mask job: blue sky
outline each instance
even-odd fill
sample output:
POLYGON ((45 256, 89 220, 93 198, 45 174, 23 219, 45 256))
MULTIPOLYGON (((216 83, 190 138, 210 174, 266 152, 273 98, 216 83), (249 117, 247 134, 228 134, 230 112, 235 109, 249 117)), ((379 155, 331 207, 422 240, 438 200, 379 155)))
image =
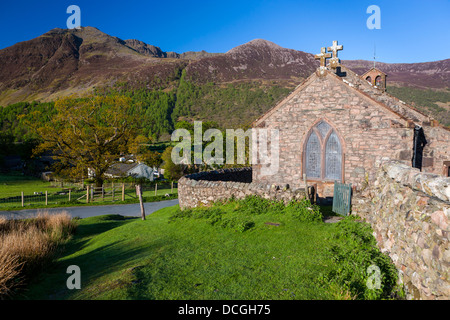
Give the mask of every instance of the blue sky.
POLYGON ((56 27, 66 28, 66 21, 69 16, 66 12, 68 6, 74 4, 81 8, 81 25, 95 27, 108 34, 124 39, 136 39, 158 46, 163 50, 181 53, 187 51, 225 52, 234 47, 257 38, 269 40, 283 47, 319 54, 321 46, 331 46, 333 39, 344 45, 344 50, 339 53, 340 59, 358 59, 373 60, 374 44, 378 61, 394 63, 399 62, 420 62, 450 59, 450 0, 371 0, 336 1, 251 0, 201 1, 158 0, 98 1, 70 0, 12 1, 2 0, 0 4, 0 49, 21 41, 32 39, 56 27), (365 11, 372 4, 381 8, 381 29, 369 30, 365 24, 370 15, 365 11))

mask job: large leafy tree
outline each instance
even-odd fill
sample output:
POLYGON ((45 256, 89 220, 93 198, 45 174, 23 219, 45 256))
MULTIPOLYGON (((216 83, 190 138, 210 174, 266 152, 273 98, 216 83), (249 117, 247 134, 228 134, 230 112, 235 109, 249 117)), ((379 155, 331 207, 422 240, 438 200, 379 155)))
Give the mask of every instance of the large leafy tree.
POLYGON ((35 128, 42 141, 37 147, 35 153, 49 152, 73 175, 79 176, 81 171, 85 173, 89 168, 94 175, 96 186, 101 186, 105 178, 104 174, 111 165, 116 162, 121 155, 128 153, 135 143, 138 110, 139 106, 132 106, 131 99, 123 96, 117 95, 113 96, 91 96, 84 98, 64 98, 55 102, 56 113, 48 122, 35 128))
POLYGON ((173 148, 171 145, 170 147, 166 148, 161 157, 164 163, 163 167, 164 171, 164 177, 168 179, 169 180, 179 180, 183 175, 183 170, 181 166, 182 165, 178 165, 173 162, 171 157, 173 148))

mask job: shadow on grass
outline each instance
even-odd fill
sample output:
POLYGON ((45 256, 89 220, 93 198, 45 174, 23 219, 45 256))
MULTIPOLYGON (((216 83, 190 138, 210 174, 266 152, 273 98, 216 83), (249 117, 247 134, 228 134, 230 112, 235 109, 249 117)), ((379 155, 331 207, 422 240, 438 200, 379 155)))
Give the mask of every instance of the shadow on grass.
MULTIPOLYGON (((15 299, 25 300, 29 299, 48 300, 46 299, 54 300, 71 299, 78 294, 77 290, 69 290, 66 285, 66 281, 70 275, 66 273, 68 266, 73 265, 79 266, 81 271, 81 283, 82 289, 88 285, 90 281, 95 279, 120 270, 126 263, 136 259, 143 253, 152 250, 152 246, 156 250, 167 243, 167 241, 154 243, 150 246, 129 248, 126 244, 126 239, 118 239, 108 242, 108 244, 101 246, 82 254, 77 255, 77 252, 83 250, 90 241, 93 236, 115 229, 138 219, 133 217, 125 217, 118 215, 109 215, 105 216, 95 217, 96 222, 87 224, 80 224, 77 229, 71 241, 59 249, 57 257, 58 261, 53 264, 43 272, 38 275, 29 283, 28 287, 17 294, 15 299)), ((128 286, 130 283, 103 283, 88 290, 102 291, 110 289, 115 286, 128 286)))

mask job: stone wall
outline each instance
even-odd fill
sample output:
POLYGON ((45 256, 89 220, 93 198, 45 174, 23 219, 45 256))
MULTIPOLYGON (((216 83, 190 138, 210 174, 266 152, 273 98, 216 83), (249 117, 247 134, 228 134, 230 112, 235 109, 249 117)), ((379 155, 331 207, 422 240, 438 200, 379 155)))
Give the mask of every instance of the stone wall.
POLYGON ((178 181, 178 196, 181 209, 190 208, 207 205, 218 200, 224 200, 233 197, 237 199, 241 199, 251 195, 257 195, 267 199, 278 200, 282 200, 286 203, 295 199, 299 200, 305 198, 305 188, 292 189, 289 185, 280 185, 252 182, 252 168, 237 168, 230 169, 202 172, 185 176, 178 181))
POLYGON ((449 267, 450 263, 449 237, 450 233, 449 221, 450 215, 450 178, 428 173, 422 173, 418 170, 394 161, 385 159, 379 163, 376 178, 361 194, 355 195, 352 201, 352 213, 364 218, 372 227, 380 249, 390 256, 399 271, 409 299, 450 299, 449 267))

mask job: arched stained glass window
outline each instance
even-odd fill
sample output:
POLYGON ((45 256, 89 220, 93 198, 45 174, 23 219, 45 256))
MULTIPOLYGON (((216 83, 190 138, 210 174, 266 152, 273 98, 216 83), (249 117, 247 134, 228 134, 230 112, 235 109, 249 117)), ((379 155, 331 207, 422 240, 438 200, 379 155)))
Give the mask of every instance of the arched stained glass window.
POLYGON ((321 144, 319 139, 316 133, 312 132, 308 140, 306 147, 306 171, 307 177, 316 178, 321 178, 321 144))
POLYGON ((305 147, 305 171, 307 178, 329 180, 342 180, 342 147, 341 142, 337 134, 331 126, 324 121, 320 121, 312 128, 305 147))
POLYGON ((330 180, 340 180, 341 178, 342 162, 342 158, 341 147, 339 139, 335 132, 333 131, 328 138, 325 147, 325 179, 330 180))
POLYGON ((316 127, 320 133, 323 140, 328 135, 326 134, 330 131, 330 127, 331 128, 329 124, 323 121, 320 121, 316 126, 316 127))

